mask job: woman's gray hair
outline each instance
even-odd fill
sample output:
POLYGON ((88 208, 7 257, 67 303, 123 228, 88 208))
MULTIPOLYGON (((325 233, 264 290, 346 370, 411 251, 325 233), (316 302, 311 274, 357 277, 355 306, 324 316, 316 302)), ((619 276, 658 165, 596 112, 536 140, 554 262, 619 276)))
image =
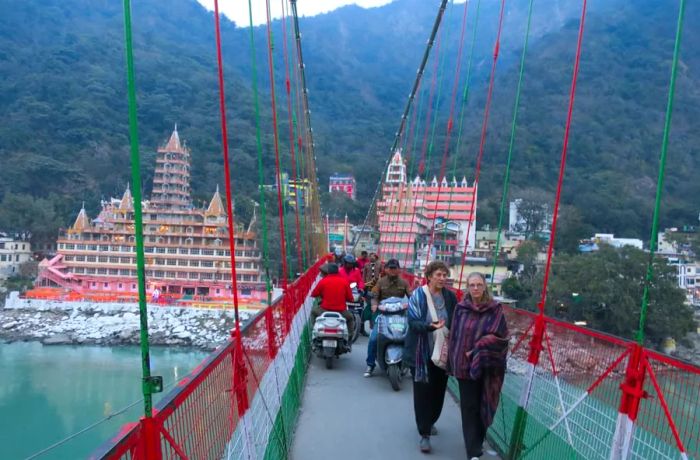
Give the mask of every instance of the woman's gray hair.
POLYGON ((485 303, 493 300, 493 296, 490 290, 489 285, 486 279, 484 274, 480 272, 470 272, 467 277, 467 287, 466 294, 471 300, 471 295, 468 288, 469 280, 474 277, 479 277, 484 283, 485 288, 482 297, 481 301, 485 303))

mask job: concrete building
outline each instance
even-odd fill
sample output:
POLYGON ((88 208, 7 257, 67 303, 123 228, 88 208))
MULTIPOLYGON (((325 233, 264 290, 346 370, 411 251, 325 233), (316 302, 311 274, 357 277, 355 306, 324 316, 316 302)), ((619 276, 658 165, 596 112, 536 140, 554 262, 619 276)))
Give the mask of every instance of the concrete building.
POLYGON ((0 279, 5 279, 19 274, 21 265, 31 260, 32 252, 29 241, 7 236, 0 236, 0 279))

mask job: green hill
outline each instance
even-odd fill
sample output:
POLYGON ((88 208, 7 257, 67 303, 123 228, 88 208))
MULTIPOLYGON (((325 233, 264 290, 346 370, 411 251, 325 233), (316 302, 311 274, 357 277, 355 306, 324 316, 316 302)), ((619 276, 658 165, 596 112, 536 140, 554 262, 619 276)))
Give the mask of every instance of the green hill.
MULTIPOLYGON (((52 0, 16 2, 0 0, 0 160, 0 229, 30 228, 39 236, 49 238, 58 226, 69 224, 83 200, 93 216, 102 197, 121 194, 129 176, 127 119, 121 3, 105 0, 52 0)), ((564 195, 565 204, 578 208, 584 223, 597 230, 647 238, 657 170, 676 10, 651 0, 643 0, 631 6, 618 1, 590 5, 564 195)), ((437 2, 398 0, 382 8, 349 7, 301 21, 321 186, 332 172, 353 172, 358 178, 360 204, 353 209, 360 215, 375 190, 436 11, 437 2)), ((146 192, 150 186, 155 148, 166 139, 175 122, 193 152, 193 188, 197 200, 206 200, 222 180, 216 74, 212 15, 193 0, 170 0, 167 6, 155 0, 135 0, 133 5, 140 136, 146 192)), ((532 38, 525 79, 513 170, 513 190, 537 189, 553 197, 580 6, 557 0, 536 1, 532 38)), ((698 30, 686 27, 664 201, 663 227, 693 222, 698 212, 700 158, 696 143, 698 112, 698 30)), ((238 209, 245 220, 250 198, 257 197, 256 152, 248 31, 224 20, 223 33, 234 179, 238 209)), ((480 190, 479 224, 495 222, 508 137, 526 2, 508 7, 480 190)), ((457 174, 472 178, 499 2, 482 0, 470 100, 467 106, 464 145, 450 150, 459 157, 457 174)), ((435 146, 442 146, 462 9, 461 3, 447 13, 442 49, 446 54, 435 146)), ((264 27, 255 30, 260 82, 265 156, 272 155, 264 27)), ((436 173, 443 148, 436 147, 427 173, 436 173)), ((686 24, 698 24, 700 9, 690 4, 686 24)), ((281 64, 281 27, 275 23, 276 59, 281 64)), ((469 13, 468 49, 475 14, 469 13)), ((266 183, 272 183, 273 169, 267 168, 266 183)), ((428 89, 432 70, 426 74, 424 88, 428 89)), ((280 123, 286 123, 286 112, 282 106, 280 123)))

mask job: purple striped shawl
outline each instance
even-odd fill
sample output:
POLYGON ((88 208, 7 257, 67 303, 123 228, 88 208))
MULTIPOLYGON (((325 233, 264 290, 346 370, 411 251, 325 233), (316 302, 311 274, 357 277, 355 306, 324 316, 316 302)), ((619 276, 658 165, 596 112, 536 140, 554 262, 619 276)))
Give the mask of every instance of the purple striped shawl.
POLYGON ((480 412, 484 426, 488 428, 491 424, 498 404, 506 366, 506 358, 508 346, 508 330, 502 306, 494 301, 485 304, 473 305, 468 296, 456 305, 452 322, 449 339, 448 373, 459 379, 484 380, 480 412))

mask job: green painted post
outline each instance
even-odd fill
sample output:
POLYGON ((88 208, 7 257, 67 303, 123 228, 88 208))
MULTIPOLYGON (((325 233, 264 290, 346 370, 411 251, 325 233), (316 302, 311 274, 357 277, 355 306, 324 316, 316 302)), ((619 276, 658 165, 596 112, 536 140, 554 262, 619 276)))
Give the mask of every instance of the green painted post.
POLYGON ((136 253, 140 322, 140 338, 142 365, 142 390, 144 397, 144 415, 148 418, 152 418, 152 394, 162 391, 162 378, 157 376, 151 376, 150 363, 147 308, 145 278, 145 265, 143 235, 142 204, 139 149, 136 104, 136 96, 133 57, 131 15, 131 9, 130 0, 124 0, 124 14, 125 36, 127 68, 128 98, 129 122, 133 202, 134 210, 136 253))

